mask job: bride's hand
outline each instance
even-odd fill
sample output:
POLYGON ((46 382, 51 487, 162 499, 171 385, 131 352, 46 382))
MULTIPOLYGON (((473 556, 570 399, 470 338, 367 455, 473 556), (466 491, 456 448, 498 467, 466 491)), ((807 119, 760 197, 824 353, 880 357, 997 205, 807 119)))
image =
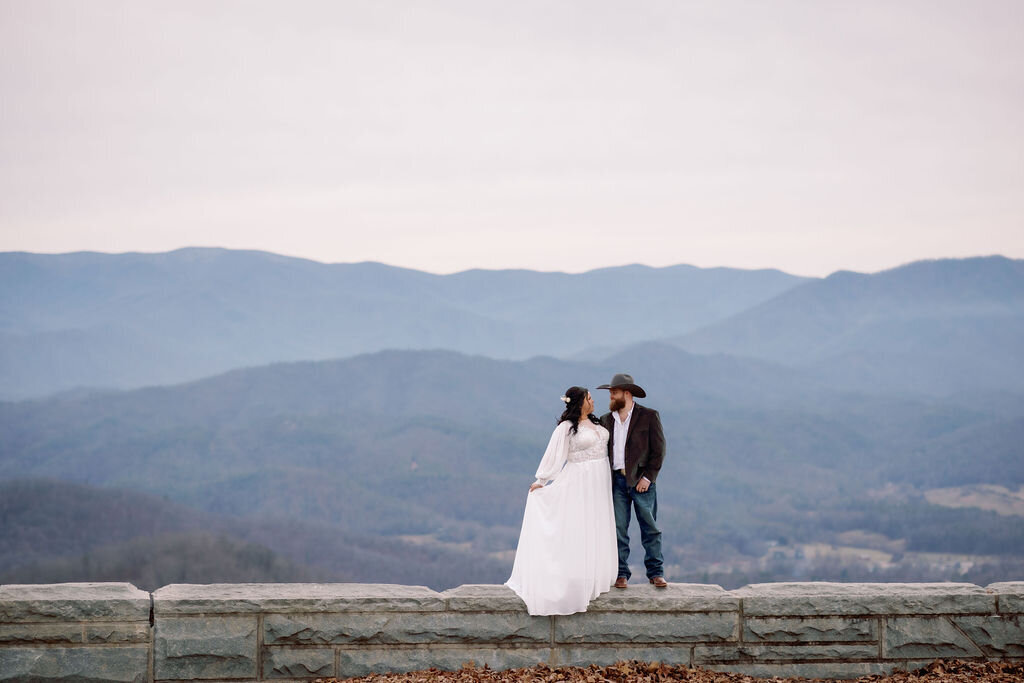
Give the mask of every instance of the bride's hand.
POLYGON ((543 488, 543 484, 538 483, 534 482, 530 487, 529 492, 533 493, 533 491, 538 489, 543 488))

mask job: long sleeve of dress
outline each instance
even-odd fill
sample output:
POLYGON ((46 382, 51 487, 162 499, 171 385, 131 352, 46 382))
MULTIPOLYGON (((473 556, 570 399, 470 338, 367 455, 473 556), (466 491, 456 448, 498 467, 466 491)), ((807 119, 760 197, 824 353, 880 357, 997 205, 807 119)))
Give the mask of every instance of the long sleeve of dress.
POLYGON ((541 462, 536 472, 536 483, 547 484, 556 477, 567 461, 569 446, 569 429, 572 424, 568 421, 563 421, 554 430, 541 462))

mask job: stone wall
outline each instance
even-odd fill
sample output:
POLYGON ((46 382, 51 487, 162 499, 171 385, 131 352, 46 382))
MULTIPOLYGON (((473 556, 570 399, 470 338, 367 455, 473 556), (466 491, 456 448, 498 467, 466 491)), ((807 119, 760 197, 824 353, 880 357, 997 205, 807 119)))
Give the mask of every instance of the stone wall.
POLYGON ((1024 581, 979 587, 971 584, 860 584, 804 583, 758 584, 731 591, 708 585, 676 584, 662 591, 642 583, 601 595, 583 615, 529 617, 519 599, 504 586, 464 586, 441 593, 420 587, 379 584, 262 584, 170 585, 150 594, 124 583, 0 586, 0 681, 308 681, 314 678, 430 668, 457 668, 468 661, 498 669, 545 663, 552 665, 610 664, 619 660, 638 659, 762 675, 795 675, 840 678, 918 667, 936 658, 1024 659, 1024 581))

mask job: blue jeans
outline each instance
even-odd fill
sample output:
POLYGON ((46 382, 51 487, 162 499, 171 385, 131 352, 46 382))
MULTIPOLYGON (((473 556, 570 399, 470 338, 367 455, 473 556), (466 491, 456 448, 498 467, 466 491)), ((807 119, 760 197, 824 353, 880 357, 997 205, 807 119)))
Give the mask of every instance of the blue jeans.
POLYGON ((631 519, 631 508, 635 510, 641 533, 641 539, 645 552, 645 565, 648 578, 664 576, 661 537, 661 532, 657 527, 657 500, 655 483, 651 483, 647 491, 640 493, 633 487, 629 486, 625 476, 616 470, 612 472, 612 494, 616 525, 618 556, 618 576, 629 578, 631 574, 628 564, 629 550, 629 537, 628 532, 631 519))

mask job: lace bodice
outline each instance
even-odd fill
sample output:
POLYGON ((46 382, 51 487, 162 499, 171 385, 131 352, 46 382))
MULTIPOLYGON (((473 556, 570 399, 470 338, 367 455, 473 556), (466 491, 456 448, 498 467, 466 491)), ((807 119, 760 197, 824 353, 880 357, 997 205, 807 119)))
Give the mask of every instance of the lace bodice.
POLYGON ((589 461, 607 457, 608 431, 602 426, 591 423, 580 425, 575 435, 569 432, 570 425, 569 421, 562 421, 554 431, 536 474, 537 483, 546 483, 554 479, 565 465, 567 461, 576 463, 589 461))
POLYGON ((589 426, 585 424, 579 426, 576 434, 570 434, 568 460, 570 462, 581 462, 601 458, 607 458, 607 446, 609 435, 607 429, 600 425, 591 424, 589 426))

